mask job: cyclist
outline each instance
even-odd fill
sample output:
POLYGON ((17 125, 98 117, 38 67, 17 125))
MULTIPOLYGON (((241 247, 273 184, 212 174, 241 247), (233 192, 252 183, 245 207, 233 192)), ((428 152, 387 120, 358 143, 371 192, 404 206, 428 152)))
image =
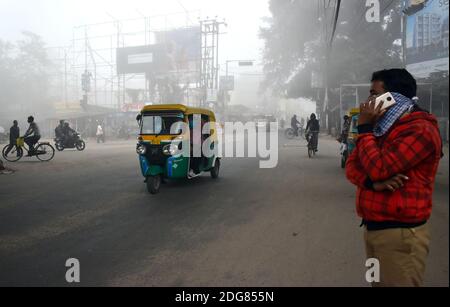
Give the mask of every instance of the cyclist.
POLYGON ((299 135, 299 131, 300 123, 297 118, 297 114, 296 116, 295 114, 291 120, 291 127, 294 131, 295 136, 298 137, 299 135))
POLYGON ((307 131, 307 135, 308 145, 311 141, 314 148, 315 152, 318 152, 318 138, 320 130, 320 124, 318 120, 316 115, 313 113, 310 118, 308 122, 306 130, 307 131))
POLYGON ((24 138, 24 142, 29 146, 29 152, 28 156, 32 156, 35 152, 34 145, 38 143, 38 142, 41 138, 40 130, 38 126, 35 122, 34 120, 35 120, 33 116, 28 117, 28 122, 30 125, 28 129, 23 137, 24 138))

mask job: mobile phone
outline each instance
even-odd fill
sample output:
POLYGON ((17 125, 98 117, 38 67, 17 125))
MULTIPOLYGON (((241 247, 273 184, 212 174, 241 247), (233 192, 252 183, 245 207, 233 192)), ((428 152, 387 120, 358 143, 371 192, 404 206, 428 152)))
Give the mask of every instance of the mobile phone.
POLYGON ((384 101, 383 106, 381 110, 385 110, 391 107, 397 103, 394 98, 392 94, 388 92, 376 98, 376 109, 384 101))

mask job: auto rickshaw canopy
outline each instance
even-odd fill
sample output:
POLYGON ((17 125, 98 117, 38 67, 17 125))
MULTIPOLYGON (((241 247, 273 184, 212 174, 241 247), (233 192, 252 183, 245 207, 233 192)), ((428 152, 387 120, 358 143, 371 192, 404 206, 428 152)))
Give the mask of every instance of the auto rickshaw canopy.
POLYGON ((174 111, 179 111, 185 114, 186 115, 193 115, 195 114, 208 116, 212 122, 216 120, 215 115, 211 110, 199 108, 194 108, 179 104, 170 104, 168 105, 155 105, 147 106, 143 108, 142 113, 153 112, 174 111))

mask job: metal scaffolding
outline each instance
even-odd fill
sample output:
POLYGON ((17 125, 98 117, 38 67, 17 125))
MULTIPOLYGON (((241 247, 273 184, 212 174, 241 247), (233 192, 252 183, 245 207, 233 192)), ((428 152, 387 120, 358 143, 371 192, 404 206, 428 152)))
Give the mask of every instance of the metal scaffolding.
MULTIPOLYGON (((108 107, 120 110, 131 98, 127 96, 127 89, 142 89, 142 101, 150 101, 149 86, 145 74, 121 75, 117 73, 116 52, 118 48, 155 44, 155 33, 160 32, 202 25, 208 30, 203 34, 209 37, 212 33, 218 42, 217 28, 219 23, 210 21, 200 22, 200 11, 184 11, 179 13, 150 16, 143 16, 138 18, 118 20, 111 16, 111 21, 73 27, 71 42, 67 46, 53 47, 47 48, 50 56, 56 67, 52 73, 52 100, 68 104, 83 101, 92 105, 108 107), (88 79, 88 86, 83 86, 83 76, 88 79), (197 17, 195 22, 193 16, 197 17)), ((202 60, 208 76, 203 78, 203 85, 215 87, 218 77, 212 77, 212 71, 217 69, 217 57, 218 51, 217 44, 205 48, 205 55, 214 52, 214 58, 206 60, 202 60), (210 78, 214 79, 212 84, 210 78)))

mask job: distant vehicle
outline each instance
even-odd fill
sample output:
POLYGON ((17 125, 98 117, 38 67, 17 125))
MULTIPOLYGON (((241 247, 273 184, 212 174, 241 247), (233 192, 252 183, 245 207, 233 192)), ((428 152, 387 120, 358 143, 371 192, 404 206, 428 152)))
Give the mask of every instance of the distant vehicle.
POLYGON ((55 146, 58 151, 63 151, 66 149, 75 149, 75 148, 79 151, 84 151, 86 147, 86 145, 81 136, 79 133, 75 133, 65 141, 59 138, 54 140, 55 142, 55 146))
POLYGON ((358 134, 358 129, 357 129, 360 110, 359 108, 355 108, 355 109, 350 110, 349 115, 351 119, 351 125, 349 134, 348 138, 346 142, 341 143, 341 167, 345 169, 348 157, 352 154, 353 151, 356 147, 356 142, 358 134))
MULTIPOLYGON (((205 173, 210 173, 212 179, 217 179, 220 173, 221 161, 218 155, 218 145, 217 128, 215 124, 211 127, 210 136, 210 149, 213 151, 211 157, 192 157, 193 146, 195 137, 191 135, 192 126, 195 124, 193 120, 194 116, 200 116, 205 123, 216 123, 216 118, 214 113, 208 110, 202 109, 191 108, 181 105, 160 105, 156 106, 148 106, 143 109, 137 118, 140 128, 139 139, 136 150, 138 155, 142 173, 149 193, 154 194, 159 193, 161 185, 165 180, 192 179, 200 176, 205 173), (171 127, 176 127, 178 124, 180 128, 184 125, 189 127, 188 131, 183 133, 181 129, 179 133, 175 134, 171 127)), ((204 142, 203 138, 197 142, 204 142)))

